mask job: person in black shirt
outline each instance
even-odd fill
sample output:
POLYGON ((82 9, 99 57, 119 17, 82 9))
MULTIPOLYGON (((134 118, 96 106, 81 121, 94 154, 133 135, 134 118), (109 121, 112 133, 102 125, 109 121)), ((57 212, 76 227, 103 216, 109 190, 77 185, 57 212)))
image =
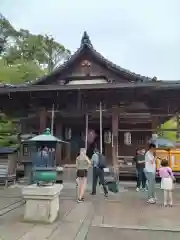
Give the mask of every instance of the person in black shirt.
POLYGON ((144 171, 145 165, 145 151, 142 149, 137 149, 136 153, 136 157, 135 155, 134 160, 136 164, 137 178, 137 182, 136 191, 139 191, 142 184, 142 190, 146 191, 146 179, 144 171))

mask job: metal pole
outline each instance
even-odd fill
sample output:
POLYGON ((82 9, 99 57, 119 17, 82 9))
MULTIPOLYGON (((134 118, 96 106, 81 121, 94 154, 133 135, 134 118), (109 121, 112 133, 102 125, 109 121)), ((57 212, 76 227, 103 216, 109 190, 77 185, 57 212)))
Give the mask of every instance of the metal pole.
POLYGON ((100 113, 100 152, 102 155, 102 103, 101 101, 99 106, 100 110, 99 108, 100 113))
POLYGON ((54 104, 52 105, 51 118, 51 133, 53 136, 54 124, 54 104))
POLYGON ((85 119, 85 148, 87 151, 88 139, 88 114, 86 114, 85 119))

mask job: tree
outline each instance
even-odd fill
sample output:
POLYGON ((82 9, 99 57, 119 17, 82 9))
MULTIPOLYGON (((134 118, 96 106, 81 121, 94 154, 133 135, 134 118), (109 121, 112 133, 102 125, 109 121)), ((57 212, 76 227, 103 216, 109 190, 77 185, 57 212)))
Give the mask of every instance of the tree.
POLYGON ((0 13, 0 53, 7 62, 7 64, 11 65, 18 60, 29 62, 33 61, 41 67, 44 68, 46 67, 48 70, 48 72, 51 72, 65 60, 67 60, 70 56, 70 51, 61 44, 55 41, 55 40, 52 36, 44 35, 46 36, 40 35, 36 35, 31 33, 27 30, 21 28, 18 32, 5 17, 0 13))
POLYGON ((9 119, 6 115, 2 114, 0 116, 0 147, 14 147, 18 146, 18 135, 16 130, 16 126, 11 119, 9 119))
POLYGON ((53 37, 49 37, 47 34, 46 36, 41 38, 42 40, 42 48, 43 46, 42 53, 42 60, 44 57, 44 63, 48 65, 48 72, 51 72, 60 65, 63 61, 68 59, 70 56, 70 51, 67 49, 62 45, 56 42, 53 37))
POLYGON ((175 128, 173 129, 177 128, 177 122, 175 118, 173 118, 171 119, 163 124, 162 123, 161 130, 162 128, 163 137, 168 139, 172 141, 176 141, 177 140, 176 137, 176 131, 163 131, 163 129, 171 129, 175 128))
POLYGON ((54 40, 54 38, 47 35, 44 36, 40 35, 34 35, 29 32, 29 31, 21 29, 16 40, 15 44, 11 45, 7 50, 4 56, 4 57, 7 61, 8 64, 13 64, 14 61, 18 59, 22 59, 26 61, 35 61, 41 67, 47 67, 48 71, 49 72, 53 71, 56 67, 60 65, 63 61, 68 59, 70 55, 70 51, 67 49, 62 45, 54 40))
POLYGON ((0 55, 5 51, 8 45, 8 44, 10 40, 12 43, 13 39, 14 41, 18 35, 18 31, 16 31, 7 19, 0 13, 0 55))
POLYGON ((38 78, 44 75, 45 75, 46 71, 39 67, 40 66, 33 61, 25 61, 19 60, 15 61, 13 65, 8 65, 6 61, 7 60, 1 59, 0 62, 0 82, 4 83, 17 84, 21 84, 28 81, 34 81, 38 78))

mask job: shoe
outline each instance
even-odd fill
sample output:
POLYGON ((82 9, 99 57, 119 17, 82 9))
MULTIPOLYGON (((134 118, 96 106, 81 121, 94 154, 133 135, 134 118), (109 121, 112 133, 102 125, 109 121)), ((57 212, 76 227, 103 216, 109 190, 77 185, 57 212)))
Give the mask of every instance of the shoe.
POLYGON ((96 195, 96 193, 91 193, 91 195, 96 195))
POLYGON ((149 199, 148 199, 147 203, 154 204, 157 202, 152 198, 151 198, 149 199))
POLYGON ((104 195, 106 199, 107 197, 108 199, 108 194, 107 193, 104 195))
POLYGON ((136 192, 139 192, 141 190, 138 188, 136 188, 136 192))
POLYGON ((144 188, 142 188, 143 193, 145 191, 147 190, 144 188))
POLYGON ((153 201, 157 201, 157 197, 152 198, 155 200, 153 201))
POLYGON ((82 199, 78 199, 77 201, 78 203, 82 203, 84 201, 82 199))

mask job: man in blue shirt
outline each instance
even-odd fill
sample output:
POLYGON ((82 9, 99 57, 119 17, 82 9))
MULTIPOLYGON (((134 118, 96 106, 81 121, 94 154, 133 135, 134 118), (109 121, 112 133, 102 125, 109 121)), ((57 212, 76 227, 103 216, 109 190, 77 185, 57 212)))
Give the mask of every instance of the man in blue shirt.
POLYGON ((92 195, 96 195, 96 188, 98 180, 98 178, 100 183, 103 187, 105 197, 109 196, 108 195, 108 191, 107 188, 105 184, 104 177, 104 170, 100 168, 99 169, 98 163, 99 165, 99 159, 101 154, 99 152, 97 148, 96 150, 95 148, 94 153, 92 157, 93 174, 92 185, 92 195))

